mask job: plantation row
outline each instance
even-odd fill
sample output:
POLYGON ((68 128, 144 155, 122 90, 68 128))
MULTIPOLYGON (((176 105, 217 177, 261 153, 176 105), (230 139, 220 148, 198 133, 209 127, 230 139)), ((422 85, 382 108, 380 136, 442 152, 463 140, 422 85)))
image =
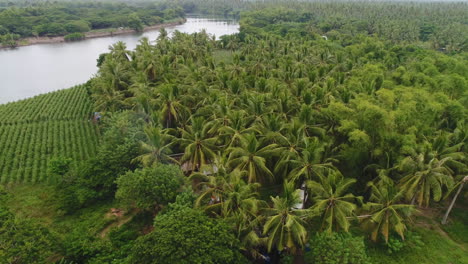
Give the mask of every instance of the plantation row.
POLYGON ((25 122, 55 120, 86 120, 90 118, 92 104, 87 93, 86 88, 82 85, 71 88, 37 96, 32 98, 6 104, 0 106, 0 125, 5 124, 17 124, 25 122))
POLYGON ((52 181, 48 175, 47 171, 48 161, 54 157, 66 157, 71 158, 75 161, 81 161, 93 155, 96 149, 97 141, 98 140, 95 126, 90 121, 69 121, 59 120, 57 121, 51 121, 28 123, 22 123, 14 125, 6 125, 0 126, 0 168, 0 183, 34 183, 39 182, 52 181))

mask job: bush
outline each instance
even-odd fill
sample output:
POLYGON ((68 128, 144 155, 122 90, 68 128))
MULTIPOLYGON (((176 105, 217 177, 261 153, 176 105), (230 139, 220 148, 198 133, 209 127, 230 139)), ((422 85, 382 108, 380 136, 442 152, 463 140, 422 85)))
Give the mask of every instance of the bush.
POLYGON ((85 39, 85 34, 77 32, 75 33, 67 34, 64 38, 65 41, 74 41, 81 40, 85 39))
POLYGON ((129 257, 129 263, 138 263, 142 264, 151 263, 176 263, 181 264, 196 263, 205 264, 224 263, 228 264, 247 263, 240 253, 240 244, 227 225, 221 221, 207 217, 203 212, 189 208, 182 208, 179 210, 173 210, 163 215, 158 215, 155 219, 154 226, 154 230, 150 233, 137 239, 129 257))
POLYGON ((311 250, 305 253, 306 263, 335 264, 361 264, 370 263, 370 259, 367 255, 363 238, 361 237, 354 237, 347 233, 317 233, 310 241, 311 250))
POLYGON ((175 201, 179 190, 184 180, 183 174, 179 167, 174 165, 165 165, 161 164, 155 168, 147 168, 140 170, 130 171, 125 174, 120 176, 117 180, 118 189, 115 197, 129 204, 141 209, 155 209, 155 206, 161 207, 162 206, 175 201))
POLYGON ((81 20, 75 20, 77 21, 72 21, 64 25, 67 32, 71 33, 82 32, 86 32, 91 30, 90 25, 89 27, 89 22, 81 20))
POLYGON ((407 249, 417 250, 423 247, 424 246, 424 242, 422 242, 422 240, 421 236, 416 233, 408 231, 406 235, 405 236, 405 240, 402 240, 401 237, 397 236, 391 236, 389 239, 388 243, 383 245, 383 246, 387 248, 387 253, 389 254, 393 254, 401 251, 407 249))

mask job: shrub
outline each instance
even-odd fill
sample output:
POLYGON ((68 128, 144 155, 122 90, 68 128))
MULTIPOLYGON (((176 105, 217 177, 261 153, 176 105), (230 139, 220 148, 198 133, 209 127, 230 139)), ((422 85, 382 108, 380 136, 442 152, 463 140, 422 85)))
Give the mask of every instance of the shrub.
POLYGON ((370 260, 367 255, 364 242, 362 237, 354 237, 347 233, 317 233, 310 241, 311 250, 305 253, 306 263, 335 264, 361 264, 370 263, 370 260))
POLYGON ((219 220, 209 218, 203 212, 189 208, 182 208, 179 210, 173 210, 163 215, 159 215, 155 218, 154 229, 152 232, 137 239, 129 257, 129 263, 175 263, 182 264, 195 263, 212 264, 219 263, 234 264, 247 263, 240 253, 240 243, 232 233, 229 227, 223 222, 219 220))
POLYGON ((74 33, 68 34, 64 37, 65 42, 66 41, 75 41, 85 39, 85 34, 77 32, 74 33))

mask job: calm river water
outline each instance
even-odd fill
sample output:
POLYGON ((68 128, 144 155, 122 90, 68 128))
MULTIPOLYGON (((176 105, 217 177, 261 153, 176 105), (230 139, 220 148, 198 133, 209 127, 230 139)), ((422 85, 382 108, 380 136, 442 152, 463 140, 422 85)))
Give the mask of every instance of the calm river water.
MULTIPOLYGON (((128 49, 134 49, 141 37, 147 37, 151 40, 155 40, 159 34, 158 30, 135 34, 89 39, 81 41, 68 43, 40 44, 12 49, 0 50, 0 104, 30 97, 43 93, 66 88, 85 82, 97 72, 96 60, 100 54, 108 51, 108 47, 118 41, 126 42, 128 49)), ((170 34, 176 30, 188 33, 198 32, 203 29, 217 37, 238 32, 239 24, 235 21, 193 17, 187 18, 187 22, 181 25, 165 28, 170 34)))

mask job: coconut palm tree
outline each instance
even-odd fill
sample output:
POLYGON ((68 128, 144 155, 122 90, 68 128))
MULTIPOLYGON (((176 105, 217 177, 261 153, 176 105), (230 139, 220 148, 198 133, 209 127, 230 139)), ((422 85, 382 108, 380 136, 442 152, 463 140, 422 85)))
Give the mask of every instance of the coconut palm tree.
POLYGON ((445 225, 447 222, 448 217, 456 201, 458 196, 463 188, 465 183, 468 182, 468 176, 464 176, 460 182, 456 185, 460 185, 459 186, 456 193, 453 198, 443 218, 442 223, 443 224, 445 225))
POLYGON ((312 196, 313 206, 306 210, 309 217, 319 216, 322 220, 321 229, 330 232, 341 229, 347 232, 350 226, 349 218, 353 215, 357 207, 355 202, 361 200, 361 197, 357 197, 346 191, 357 181, 354 179, 346 179, 339 171, 335 170, 336 171, 329 171, 327 175, 318 175, 318 181, 311 180, 307 182, 307 186, 312 196))
POLYGON ((183 116, 187 115, 190 111, 184 106, 179 98, 177 98, 177 88, 173 85, 165 85, 157 89, 159 97, 157 100, 157 104, 161 106, 161 109, 160 109, 166 128, 173 127, 175 122, 177 122, 181 120, 183 116))
POLYGON ((216 151, 219 149, 216 145, 217 137, 208 133, 210 126, 204 119, 203 117, 191 117, 191 125, 186 127, 185 129, 179 128, 181 135, 180 143, 185 148, 184 153, 180 161, 181 165, 187 164, 186 169, 189 171, 199 171, 202 166, 210 164, 216 161, 217 157, 216 151))
POLYGON ((304 138, 304 146, 297 156, 290 160, 291 166, 293 168, 290 172, 288 176, 289 179, 297 184, 302 184, 303 181, 307 180, 318 179, 315 177, 323 175, 330 170, 335 169, 332 163, 332 159, 325 158, 324 155, 326 144, 322 141, 320 141, 316 136, 311 138, 304 138))
POLYGON ((262 141, 257 139, 254 134, 247 134, 241 138, 241 146, 228 148, 226 151, 229 155, 227 166, 233 169, 237 169, 245 175, 249 183, 260 182, 266 182, 271 181, 274 177, 271 171, 266 165, 267 160, 273 156, 278 155, 281 150, 276 144, 272 144, 264 145, 262 141))
POLYGON ((404 239, 404 233, 406 229, 406 224, 411 214, 414 210, 414 206, 401 203, 401 202, 404 197, 404 191, 398 191, 391 180, 387 179, 388 180, 381 180, 376 184, 372 182, 368 183, 371 190, 371 195, 368 203, 363 206, 365 210, 369 211, 369 217, 364 218, 363 223, 364 228, 368 230, 373 241, 377 241, 379 237, 379 233, 383 238, 387 244, 391 231, 394 231, 404 239))
POLYGON ((303 248, 307 238, 306 222, 302 219, 300 211, 292 209, 300 200, 299 192, 296 190, 293 182, 285 182, 284 185, 283 196, 270 197, 273 204, 272 208, 266 209, 265 212, 267 219, 263 229, 263 233, 268 236, 266 245, 269 252, 285 250, 294 254, 294 253, 303 248))
POLYGON ((133 160, 143 163, 142 164, 146 167, 150 167, 156 165, 160 163, 166 163, 170 162, 177 163, 177 161, 169 156, 172 152, 171 147, 175 142, 174 137, 165 133, 165 131, 157 127, 147 127, 144 129, 146 137, 146 141, 140 141, 142 154, 133 160))
POLYGON ((400 180, 399 185, 400 189, 406 194, 407 199, 411 199, 411 204, 417 202, 419 206, 425 205, 427 207, 431 199, 431 195, 434 201, 439 201, 442 197, 444 187, 450 188, 453 185, 452 170, 446 166, 446 162, 451 158, 447 157, 440 160, 436 158, 433 158, 428 161, 424 154, 420 154, 415 157, 408 157, 402 160, 399 165, 399 169, 407 175, 400 180))

